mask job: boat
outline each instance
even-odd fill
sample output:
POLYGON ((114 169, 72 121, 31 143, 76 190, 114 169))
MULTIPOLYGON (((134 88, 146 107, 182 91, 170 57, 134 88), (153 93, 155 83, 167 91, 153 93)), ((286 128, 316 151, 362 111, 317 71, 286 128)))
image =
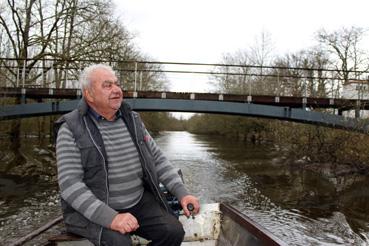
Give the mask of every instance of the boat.
MULTIPOLYGON (((179 220, 183 225, 185 232, 184 241, 181 246, 223 246, 274 245, 287 245, 269 231, 232 206, 224 203, 212 203, 210 204, 202 204, 200 213, 194 216, 187 217, 183 215, 179 215, 179 220)), ((69 234, 61 234, 50 238, 47 245, 66 246, 94 246, 89 241, 83 238, 69 234)), ((132 235, 133 245, 146 245, 150 242, 142 238, 132 235)))
MULTIPOLYGON (((185 231, 184 241, 180 246, 250 246, 269 245, 271 246, 288 245, 259 224, 246 215, 239 211, 230 204, 222 203, 217 203, 201 204, 200 212, 187 218, 184 214, 177 198, 167 191, 161 183, 160 187, 169 205, 182 224, 185 231)), ((44 246, 95 246, 86 239, 76 235, 62 232, 57 235, 49 237, 44 246)), ((15 246, 22 245, 37 236, 63 221, 62 215, 53 220, 22 238, 13 243, 11 246, 15 246)), ((139 246, 146 245, 150 242, 135 235, 131 235, 133 245, 139 246)), ((179 168, 178 173, 182 178, 182 173, 179 168)), ((188 206, 189 211, 193 211, 193 204, 192 208, 188 206)))

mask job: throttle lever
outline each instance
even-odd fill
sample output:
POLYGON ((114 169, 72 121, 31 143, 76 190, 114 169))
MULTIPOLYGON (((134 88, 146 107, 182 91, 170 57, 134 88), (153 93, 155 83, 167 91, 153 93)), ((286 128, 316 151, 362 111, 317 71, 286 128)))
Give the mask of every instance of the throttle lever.
POLYGON ((191 215, 193 219, 195 219, 194 212, 194 205, 192 203, 188 203, 190 204, 187 204, 187 209, 189 210, 190 214, 191 215))

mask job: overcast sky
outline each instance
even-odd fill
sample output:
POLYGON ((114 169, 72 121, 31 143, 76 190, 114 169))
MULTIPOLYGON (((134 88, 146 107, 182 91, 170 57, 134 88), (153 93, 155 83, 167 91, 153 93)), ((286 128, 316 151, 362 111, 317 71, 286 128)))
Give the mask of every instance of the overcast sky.
MULTIPOLYGON (((283 55, 289 52, 295 52, 315 45, 314 35, 319 29, 324 28, 329 31, 345 27, 355 26, 369 29, 369 0, 181 0, 113 0, 116 5, 116 13, 129 31, 135 35, 134 42, 142 52, 157 61, 184 62, 215 63, 221 62, 223 55, 241 50, 245 50, 254 45, 256 38, 260 36, 262 32, 269 33, 274 47, 275 54, 283 55)), ((209 91, 210 86, 206 77, 174 74, 166 74, 171 83, 169 88, 174 91, 203 92, 209 91)), ((369 42, 367 42, 367 50, 369 50, 369 42)))
MULTIPOLYGON (((369 28, 369 0, 221 0, 113 0, 117 6, 116 11, 125 25, 135 36, 134 42, 143 53, 158 61, 185 62, 216 63, 220 62, 224 54, 246 49, 255 44, 255 39, 260 36, 263 31, 270 34, 274 49, 276 54, 284 54, 311 47, 315 44, 314 33, 320 29, 335 30, 344 26, 349 27, 353 25, 358 27, 369 28)), ((186 88, 179 88, 179 90, 194 89, 190 86, 186 88)))
POLYGON ((264 31, 270 33, 274 44, 276 53, 282 54, 299 50, 314 45, 313 37, 315 32, 321 28, 325 28, 329 30, 334 30, 344 26, 348 27, 352 25, 369 28, 369 0, 221 0, 114 0, 117 6, 116 11, 127 28, 136 35, 135 42, 141 51, 156 60, 165 61, 218 63, 224 53, 230 53, 248 48, 255 43, 255 38, 264 31))

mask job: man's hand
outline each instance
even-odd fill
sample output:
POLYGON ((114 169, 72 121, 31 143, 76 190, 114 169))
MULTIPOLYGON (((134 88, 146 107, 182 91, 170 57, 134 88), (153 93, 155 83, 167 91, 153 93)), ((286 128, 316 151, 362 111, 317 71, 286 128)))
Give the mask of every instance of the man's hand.
POLYGON ((139 227, 138 221, 137 220, 132 214, 128 213, 120 213, 115 216, 110 226, 111 229, 117 231, 118 231, 123 234, 131 232, 137 230, 139 227))
POLYGON ((182 198, 180 202, 183 209, 185 215, 188 217, 191 215, 190 211, 188 211, 187 205, 191 203, 194 207, 193 213, 196 214, 198 213, 200 209, 200 205, 198 199, 195 197, 191 195, 187 195, 182 198))

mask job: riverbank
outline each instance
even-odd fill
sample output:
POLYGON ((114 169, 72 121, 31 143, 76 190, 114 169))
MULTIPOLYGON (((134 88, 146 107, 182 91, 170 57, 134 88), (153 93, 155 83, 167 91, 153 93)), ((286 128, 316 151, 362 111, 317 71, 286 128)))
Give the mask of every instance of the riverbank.
MULTIPOLYGON (((0 202, 3 211, 8 211, 0 216, 0 236, 1 240, 0 245, 4 246, 9 245, 24 236, 32 232, 48 222, 52 219, 61 215, 59 199, 59 195, 55 185, 53 185, 54 189, 47 189, 43 191, 28 194, 28 196, 24 196, 23 199, 19 198, 16 200, 21 200, 20 204, 2 200, 0 202)), ((46 234, 31 241, 23 245, 41 245, 46 241, 48 236, 57 233, 56 228, 54 228, 46 234)))

